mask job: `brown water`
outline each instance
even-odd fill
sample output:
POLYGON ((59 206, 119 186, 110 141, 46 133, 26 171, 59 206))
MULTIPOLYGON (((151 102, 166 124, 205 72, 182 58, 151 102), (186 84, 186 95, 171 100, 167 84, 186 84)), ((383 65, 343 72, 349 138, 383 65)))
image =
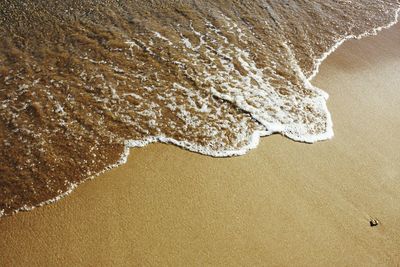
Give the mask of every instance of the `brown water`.
POLYGON ((346 39, 375 33, 380 27, 387 26, 397 21, 398 0, 385 0, 251 1, 144 1, 102 1, 98 0, 82 1, 17 1, 3 0, 0 5, 0 145, 0 216, 23 210, 55 200, 86 179, 124 161, 128 147, 139 146, 156 141, 172 143, 194 151, 213 156, 229 156, 242 154, 256 146, 260 136, 278 132, 297 141, 310 142, 327 139, 333 136, 332 124, 326 104, 327 94, 310 83, 323 59, 346 39))

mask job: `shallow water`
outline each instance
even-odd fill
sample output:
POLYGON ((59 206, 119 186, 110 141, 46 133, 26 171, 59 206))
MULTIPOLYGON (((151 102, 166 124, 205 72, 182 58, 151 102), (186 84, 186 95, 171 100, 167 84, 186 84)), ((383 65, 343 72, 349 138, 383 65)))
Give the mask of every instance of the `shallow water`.
POLYGON ((375 33, 382 27, 390 25, 397 21, 398 0, 262 1, 82 1, 70 1, 60 3, 44 1, 1 1, 0 6, 0 161, 0 216, 50 202, 67 193, 79 183, 125 160, 128 147, 139 146, 158 141, 172 143, 190 150, 213 156, 229 156, 243 154, 257 145, 260 136, 279 133, 297 141, 313 142, 333 137, 332 123, 326 104, 327 94, 310 83, 323 59, 346 39, 375 33))

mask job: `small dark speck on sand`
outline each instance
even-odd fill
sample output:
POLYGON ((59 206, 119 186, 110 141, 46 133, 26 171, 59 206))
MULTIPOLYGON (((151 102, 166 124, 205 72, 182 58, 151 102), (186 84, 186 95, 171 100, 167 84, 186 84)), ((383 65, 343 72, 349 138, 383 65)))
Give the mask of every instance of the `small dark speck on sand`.
POLYGON ((370 226, 373 227, 378 226, 379 225, 379 221, 375 219, 370 219, 369 223, 370 221, 370 226))

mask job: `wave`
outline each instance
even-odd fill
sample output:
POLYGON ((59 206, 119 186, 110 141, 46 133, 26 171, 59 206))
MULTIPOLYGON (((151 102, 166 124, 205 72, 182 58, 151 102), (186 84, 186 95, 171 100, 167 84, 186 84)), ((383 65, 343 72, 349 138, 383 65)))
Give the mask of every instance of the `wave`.
POLYGON ((326 104, 328 94, 311 83, 324 59, 348 39, 373 35, 397 22, 400 8, 398 1, 363 1, 287 1, 244 1, 240 4, 227 1, 210 2, 136 1, 117 1, 106 4, 88 0, 78 7, 66 0, 65 6, 53 6, 38 1, 2 7, 3 25, 0 34, 4 41, 0 48, 0 136, 4 137, 0 157, 3 166, 0 181, 0 217, 53 202, 68 194, 81 183, 126 162, 130 148, 157 142, 173 144, 192 151, 216 157, 237 156, 257 147, 260 137, 278 133, 297 141, 311 143, 333 137, 333 124, 326 104))

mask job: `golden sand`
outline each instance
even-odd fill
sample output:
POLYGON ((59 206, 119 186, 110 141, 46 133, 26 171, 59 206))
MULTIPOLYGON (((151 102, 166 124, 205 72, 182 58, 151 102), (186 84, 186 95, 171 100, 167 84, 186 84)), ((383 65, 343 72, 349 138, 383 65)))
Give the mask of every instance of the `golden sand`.
POLYGON ((170 145, 158 144, 132 150, 128 163, 80 186, 74 193, 55 204, 0 220, 0 266, 28 266, 123 266, 142 265, 146 266, 263 265, 376 265, 397 265, 400 261, 400 143, 398 137, 400 130, 400 24, 376 36, 346 43, 327 59, 314 83, 328 92, 331 96, 328 104, 333 116, 335 135, 333 140, 310 145, 294 142, 277 135, 265 138, 257 149, 242 157, 217 159, 195 154, 170 145), (378 220, 379 226, 370 227, 370 219, 378 220))

